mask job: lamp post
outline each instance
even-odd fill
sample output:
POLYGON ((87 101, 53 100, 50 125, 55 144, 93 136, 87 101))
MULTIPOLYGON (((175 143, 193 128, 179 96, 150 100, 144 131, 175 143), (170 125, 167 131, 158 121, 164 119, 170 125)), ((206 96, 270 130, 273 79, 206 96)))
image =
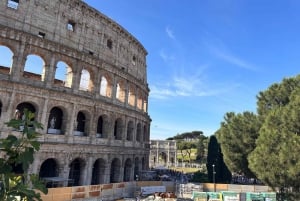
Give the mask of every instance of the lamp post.
POLYGON ((214 188, 214 192, 216 192, 216 188, 215 175, 216 174, 215 169, 215 164, 212 165, 213 169, 213 178, 214 188))

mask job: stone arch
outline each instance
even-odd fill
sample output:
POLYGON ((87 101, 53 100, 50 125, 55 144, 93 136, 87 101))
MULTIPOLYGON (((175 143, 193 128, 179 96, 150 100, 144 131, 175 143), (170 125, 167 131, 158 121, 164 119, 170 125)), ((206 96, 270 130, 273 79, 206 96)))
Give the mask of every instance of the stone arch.
POLYGON ((132 106, 135 106, 136 94, 136 93, 135 89, 133 85, 131 85, 129 86, 128 99, 128 104, 132 106))
POLYGON ((86 69, 82 69, 80 79, 79 90, 88 91, 90 91, 90 72, 86 69))
POLYGON ((105 171, 106 163, 104 159, 100 158, 98 159, 94 162, 92 172, 92 176, 91 185, 101 184, 105 183, 105 171))
POLYGON ((76 158, 70 163, 69 168, 70 166, 69 177, 68 177, 70 180, 69 187, 70 185, 77 186, 82 185, 82 181, 81 176, 82 178, 82 172, 84 168, 85 164, 85 163, 82 159, 78 158, 76 158))
POLYGON ((114 138, 117 140, 122 140, 123 126, 123 120, 121 118, 117 118, 115 121, 114 126, 114 138))
POLYGON ((133 140, 134 126, 134 124, 132 120, 130 120, 127 125, 127 131, 126 140, 131 141, 133 140))
POLYGON ((159 154, 158 163, 161 163, 166 164, 167 162, 167 154, 164 152, 160 152, 159 154))
POLYGON ((110 76, 106 74, 101 76, 100 87, 100 95, 103 96, 111 98, 112 96, 112 89, 113 84, 111 76, 110 76))
POLYGON ((81 136, 86 136, 87 134, 87 130, 88 124, 87 126, 88 117, 87 113, 83 111, 79 111, 77 114, 77 116, 74 123, 74 135, 81 136))
POLYGON ((146 97, 143 98, 143 104, 142 102, 143 106, 143 112, 147 112, 147 106, 148 108, 147 103, 148 105, 146 97))
POLYGON ((139 173, 140 169, 139 164, 139 159, 137 156, 134 160, 134 177, 136 181, 138 178, 139 173))
POLYGON ((101 138, 108 138, 108 135, 110 131, 110 126, 109 117, 105 114, 100 116, 99 116, 97 124, 97 133, 96 137, 101 138))
POLYGON ((141 142, 142 140, 142 127, 140 121, 137 125, 136 136, 136 141, 141 142))
POLYGON ((129 158, 127 159, 126 160, 124 166, 124 182, 126 182, 130 181, 132 177, 131 178, 132 166, 132 162, 130 158, 129 158))
POLYGON ((146 136, 148 136, 147 125, 144 125, 143 128, 143 140, 144 142, 148 141, 148 137, 146 136))
POLYGON ((62 133, 62 129, 64 116, 63 110, 58 107, 53 107, 50 111, 50 112, 48 120, 47 133, 52 134, 60 134, 62 133))
POLYGON ((141 92, 139 92, 137 96, 137 108, 141 110, 142 110, 142 105, 143 101, 141 92))
MULTIPOLYGON (((49 158, 45 160, 40 167, 39 176, 40 178, 57 177, 59 176, 59 166, 55 158, 49 158)), ((47 183, 46 186, 48 187, 52 187, 56 184, 51 183, 47 183)))
POLYGON ((11 69, 13 61, 13 56, 14 54, 10 48, 6 46, 0 45, 0 53, 1 51, 0 60, 0 74, 10 74, 11 69))
POLYGON ((120 182, 120 178, 121 174, 120 173, 121 167, 121 163, 120 159, 116 158, 114 158, 111 163, 110 174, 110 183, 115 183, 120 182))
POLYGON ((24 68, 23 77, 38 81, 44 81, 45 75, 45 60, 40 56, 36 54, 28 54, 26 58, 26 62, 24 68))
POLYGON ((17 119, 22 119, 22 118, 24 114, 24 110, 27 109, 33 113, 36 113, 36 109, 34 105, 28 102, 23 102, 19 104, 18 104, 15 111, 14 118, 17 119))
POLYGON ((126 95, 126 91, 124 81, 119 81, 116 86, 117 86, 116 91, 116 99, 120 101, 121 102, 125 102, 126 95))
POLYGON ((58 61, 56 65, 55 76, 54 84, 59 86, 63 86, 66 87, 71 88, 72 84, 73 76, 73 72, 72 67, 63 61, 58 61))

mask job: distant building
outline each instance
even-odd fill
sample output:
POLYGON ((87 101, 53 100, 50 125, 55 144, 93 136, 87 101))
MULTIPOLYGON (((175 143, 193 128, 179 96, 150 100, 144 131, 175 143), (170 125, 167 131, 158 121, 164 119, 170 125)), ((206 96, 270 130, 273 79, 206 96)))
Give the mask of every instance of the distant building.
POLYGON ((177 148, 176 141, 174 140, 151 140, 150 150, 150 154, 149 159, 150 159, 149 164, 150 167, 158 167, 163 166, 165 167, 176 166, 177 156, 177 148))

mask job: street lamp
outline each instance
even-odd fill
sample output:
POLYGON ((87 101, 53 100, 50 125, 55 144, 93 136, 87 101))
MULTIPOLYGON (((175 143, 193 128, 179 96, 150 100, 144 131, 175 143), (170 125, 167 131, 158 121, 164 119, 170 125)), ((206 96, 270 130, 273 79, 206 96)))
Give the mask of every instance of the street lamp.
POLYGON ((215 175, 216 174, 215 169, 215 164, 212 165, 213 169, 213 178, 214 188, 214 192, 216 192, 216 188, 215 175))

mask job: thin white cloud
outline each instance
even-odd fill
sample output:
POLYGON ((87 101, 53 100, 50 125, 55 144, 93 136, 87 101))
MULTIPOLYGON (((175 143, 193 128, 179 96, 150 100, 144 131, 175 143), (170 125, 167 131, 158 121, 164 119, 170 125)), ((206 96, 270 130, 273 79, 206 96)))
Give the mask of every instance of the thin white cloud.
POLYGON ((164 62, 168 63, 174 61, 175 59, 175 57, 171 55, 169 55, 163 50, 162 49, 159 53, 160 57, 162 58, 164 62))
POLYGON ((237 56, 225 51, 221 51, 220 49, 214 49, 214 51, 215 55, 221 59, 234 65, 244 69, 256 71, 257 69, 258 68, 254 65, 238 57, 237 56))
POLYGON ((203 42, 207 47, 213 56, 217 57, 218 58, 239 68, 245 69, 253 71, 257 71, 258 70, 257 66, 251 63, 240 57, 236 54, 229 51, 225 44, 221 39, 217 38, 211 39, 212 38, 207 38, 203 40, 203 42))
POLYGON ((168 37, 172 39, 173 40, 175 40, 175 36, 173 32, 170 28, 170 27, 167 26, 165 31, 166 31, 168 37))
POLYGON ((225 92, 232 89, 233 86, 231 84, 231 88, 226 87, 224 88, 219 87, 215 89, 210 89, 212 88, 208 87, 206 83, 201 80, 201 76, 197 75, 188 76, 184 76, 180 75, 182 76, 174 76, 172 79, 169 83, 165 83, 158 85, 154 85, 150 86, 150 98, 155 99, 167 99, 171 97, 195 97, 214 96, 225 92))

